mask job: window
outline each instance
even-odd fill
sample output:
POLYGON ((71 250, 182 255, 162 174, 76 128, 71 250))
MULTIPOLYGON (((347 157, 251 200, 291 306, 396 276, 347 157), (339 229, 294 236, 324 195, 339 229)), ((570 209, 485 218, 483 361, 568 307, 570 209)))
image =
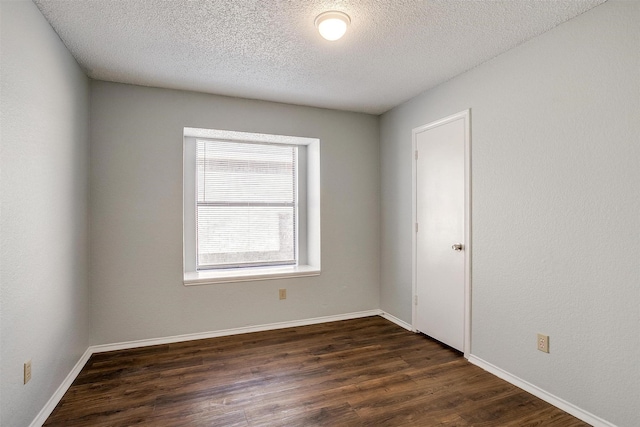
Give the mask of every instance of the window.
POLYGON ((186 285, 313 275, 320 274, 319 139, 190 128, 184 129, 184 281, 186 285))
POLYGON ((197 269, 277 265, 295 265, 297 261, 296 251, 297 173, 297 146, 264 144, 214 140, 196 139, 196 184, 197 188, 196 217, 197 239, 197 269))

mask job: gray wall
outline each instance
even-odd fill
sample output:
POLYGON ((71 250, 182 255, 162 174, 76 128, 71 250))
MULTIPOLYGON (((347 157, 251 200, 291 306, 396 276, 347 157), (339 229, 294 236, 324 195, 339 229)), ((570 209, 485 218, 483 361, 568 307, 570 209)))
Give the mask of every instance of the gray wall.
POLYGON ((91 222, 92 345, 217 330, 376 309, 379 305, 379 138, 378 117, 374 116, 193 93, 92 81, 91 146, 91 222), (182 282, 182 134, 184 126, 311 137, 321 139, 322 220, 322 275, 314 277, 184 287, 182 282), (287 288, 287 300, 278 300, 278 288, 287 288))
POLYGON ((32 421, 89 346, 88 226, 89 104, 89 82, 57 36, 32 2, 4 2, 0 3, 1 50, 0 57, 1 71, 0 246, 0 322, 1 327, 0 350, 0 426, 25 426, 32 421), (23 386, 23 362, 32 359, 32 381, 23 386))
POLYGON ((468 108, 472 108, 472 221, 473 225, 472 354, 571 403, 620 426, 640 426, 640 369, 637 364, 640 351, 640 13, 639 2, 610 1, 384 114, 381 120, 382 229, 381 308, 410 323, 411 317, 411 129, 468 108), (536 332, 550 334, 551 354, 535 351, 536 332))

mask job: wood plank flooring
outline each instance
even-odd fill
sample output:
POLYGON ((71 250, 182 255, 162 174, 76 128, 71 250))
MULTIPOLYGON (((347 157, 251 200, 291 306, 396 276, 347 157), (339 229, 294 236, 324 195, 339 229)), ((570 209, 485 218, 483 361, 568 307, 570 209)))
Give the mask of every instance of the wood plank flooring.
POLYGON ((379 316, 353 320, 96 354, 92 356, 45 424, 53 426, 324 426, 587 426, 583 422, 469 363, 458 353, 422 335, 411 333, 379 316))

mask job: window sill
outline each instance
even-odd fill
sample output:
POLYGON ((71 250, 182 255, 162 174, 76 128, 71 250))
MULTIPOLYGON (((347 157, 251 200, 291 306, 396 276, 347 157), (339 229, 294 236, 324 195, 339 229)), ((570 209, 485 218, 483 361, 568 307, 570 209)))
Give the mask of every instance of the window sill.
POLYGON ((278 279, 285 278, 315 276, 320 275, 320 268, 307 265, 301 265, 292 267, 267 267, 246 269, 213 270, 190 272, 184 273, 184 285, 189 286, 236 282, 278 279))

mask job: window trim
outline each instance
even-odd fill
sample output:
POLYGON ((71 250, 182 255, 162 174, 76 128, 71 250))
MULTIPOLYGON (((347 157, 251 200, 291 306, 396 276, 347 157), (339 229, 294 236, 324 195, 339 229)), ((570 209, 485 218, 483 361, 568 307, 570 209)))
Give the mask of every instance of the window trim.
MULTIPOLYGON (((321 273, 320 259, 320 140, 316 138, 301 137, 185 127, 183 133, 183 282, 185 286, 298 277, 315 276, 321 273), (196 270, 195 227, 195 211, 196 199, 195 176, 195 138, 220 139, 229 141, 296 145, 303 148, 305 160, 298 183, 306 184, 306 191, 301 200, 306 219, 300 218, 305 224, 299 224, 299 231, 306 231, 305 235, 300 235, 299 244, 299 254, 298 265, 284 266, 269 266, 200 270, 196 270)), ((302 187, 298 191, 305 191, 302 187)))
POLYGON ((297 277, 319 276, 321 272, 321 269, 308 265, 299 265, 297 266, 259 267, 253 268, 249 267, 241 269, 236 268, 232 269, 201 270, 193 272, 186 272, 184 275, 184 286, 202 285, 222 283, 252 281, 278 279, 297 277))

